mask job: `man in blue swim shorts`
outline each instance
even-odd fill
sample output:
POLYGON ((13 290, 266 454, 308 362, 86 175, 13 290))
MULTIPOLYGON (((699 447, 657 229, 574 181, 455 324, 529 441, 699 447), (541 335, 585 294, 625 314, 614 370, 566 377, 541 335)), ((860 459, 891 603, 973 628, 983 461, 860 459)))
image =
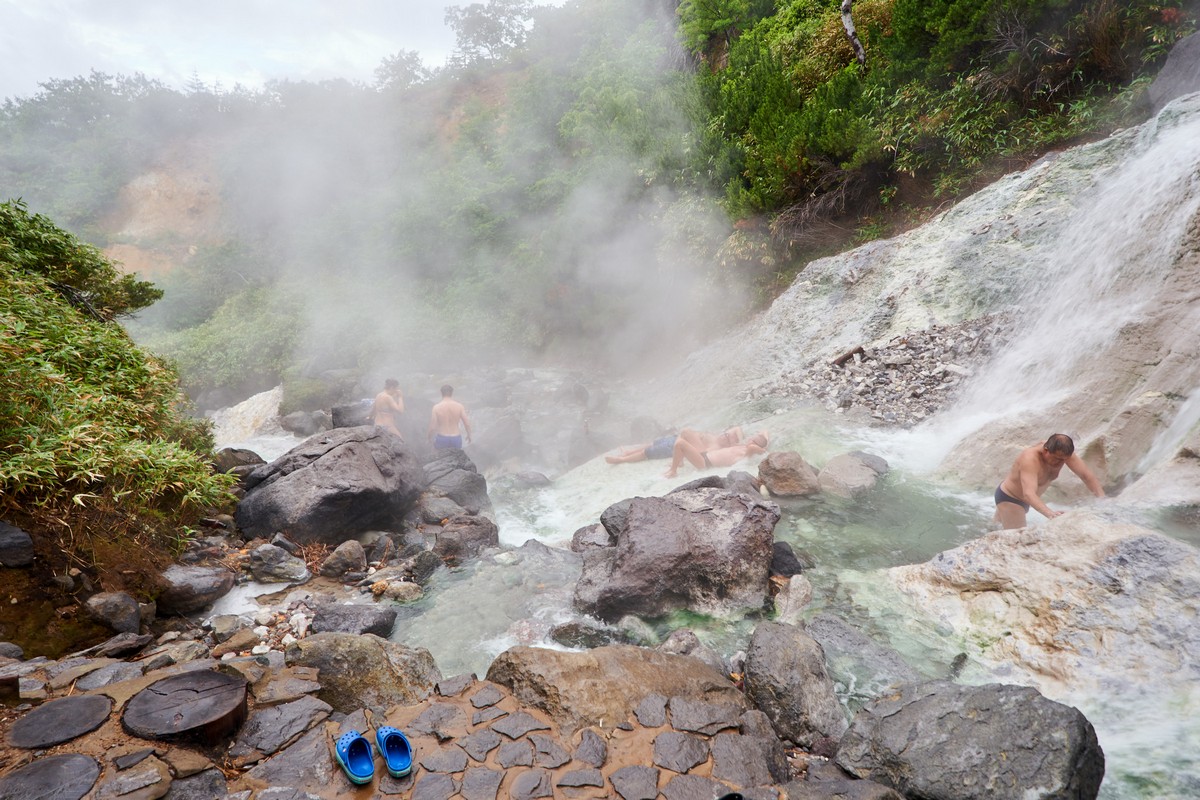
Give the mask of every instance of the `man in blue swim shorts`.
POLYGON ((432 407, 428 436, 435 450, 448 449, 462 449, 464 439, 460 433, 460 425, 466 436, 466 444, 471 442, 471 426, 465 407, 453 398, 453 387, 444 384, 441 388, 442 399, 432 407))
POLYGON ((1041 495, 1058 476, 1064 464, 1076 474, 1094 495, 1101 498, 1105 497, 1105 491, 1097 478, 1075 452, 1073 440, 1065 434, 1053 434, 1044 444, 1031 446, 1023 450, 1014 463, 1009 473, 996 489, 994 496, 996 507, 995 518, 1006 529, 1026 527, 1026 514, 1031 507, 1049 519, 1059 516, 1064 512, 1051 510, 1041 499, 1041 495))

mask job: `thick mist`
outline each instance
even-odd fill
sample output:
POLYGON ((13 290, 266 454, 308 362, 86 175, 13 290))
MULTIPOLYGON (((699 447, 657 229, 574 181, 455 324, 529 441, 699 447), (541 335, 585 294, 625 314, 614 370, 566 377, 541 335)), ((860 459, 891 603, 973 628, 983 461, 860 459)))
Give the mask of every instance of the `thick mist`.
POLYGON ((625 0, 617 3, 583 2, 539 10, 521 59, 441 72, 411 87, 377 90, 344 81, 272 84, 254 105, 225 113, 208 132, 181 144, 206 149, 219 184, 221 223, 161 282, 167 297, 133 326, 138 337, 185 354, 181 362, 193 388, 212 382, 256 392, 288 377, 316 379, 332 369, 370 375, 445 372, 481 365, 566 364, 614 374, 647 374, 670 364, 727 327, 745 307, 741 291, 714 270, 714 255, 732 228, 725 214, 689 174, 698 135, 694 78, 677 42, 676 17, 665 4, 625 0), (280 377, 276 363, 246 355, 243 381, 228 373, 211 382, 203 372, 230 372, 231 358, 212 364, 208 353, 185 357, 197 339, 218 350, 220 335, 258 338, 266 350, 292 349, 280 377), (194 338, 179 322, 222 300, 206 324, 224 331, 194 338))

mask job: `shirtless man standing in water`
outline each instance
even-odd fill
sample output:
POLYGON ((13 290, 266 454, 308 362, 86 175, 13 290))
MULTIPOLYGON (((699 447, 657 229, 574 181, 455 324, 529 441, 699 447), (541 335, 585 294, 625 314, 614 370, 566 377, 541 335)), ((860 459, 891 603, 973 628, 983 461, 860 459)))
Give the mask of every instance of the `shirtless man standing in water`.
POLYGON ((995 519, 1006 529, 1026 527, 1026 514, 1031 506, 1048 519, 1059 516, 1064 512, 1051 510, 1040 498, 1045 490, 1058 476, 1064 465, 1077 475, 1094 495, 1102 498, 1106 495, 1099 481, 1078 455, 1074 455, 1074 442, 1066 434, 1053 434, 1044 444, 1031 446, 1023 450, 1014 463, 1008 475, 997 488, 994 497, 996 505, 995 519))
POLYGON ((471 442, 471 426, 466 410, 462 404, 452 399, 453 387, 444 384, 441 388, 442 398, 432 409, 428 435, 435 449, 463 448, 463 438, 460 434, 460 423, 466 434, 466 444, 471 442))
POLYGON ((385 382, 384 390, 375 397, 370 416, 375 425, 386 429, 402 438, 397 423, 397 416, 404 413, 403 394, 396 379, 389 378, 385 382))

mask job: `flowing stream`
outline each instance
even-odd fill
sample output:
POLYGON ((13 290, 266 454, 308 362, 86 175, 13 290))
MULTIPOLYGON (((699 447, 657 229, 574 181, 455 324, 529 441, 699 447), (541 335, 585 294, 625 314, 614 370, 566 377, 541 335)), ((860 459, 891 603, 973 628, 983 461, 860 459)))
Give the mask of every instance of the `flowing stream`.
MULTIPOLYGON (((705 422, 771 430, 773 450, 796 450, 815 465, 845 451, 862 449, 885 457, 893 469, 868 497, 853 502, 827 497, 783 503, 776 535, 816 563, 806 574, 815 589, 808 615, 831 614, 855 627, 878 647, 898 654, 921 676, 973 682, 1025 682, 1021 673, 960 658, 974 649, 908 606, 879 572, 892 566, 920 563, 988 532, 994 507, 989 492, 967 490, 937 474, 949 455, 991 423, 1026 418, 1039 427, 1053 419, 1087 420, 1125 461, 1131 481, 1172 458, 1200 423, 1200 305, 1187 244, 1200 215, 1200 95, 1168 107, 1157 120, 1098 144, 1059 155, 964 201, 937 224, 869 252, 891 259, 883 279, 856 271, 864 255, 849 254, 845 265, 811 266, 806 288, 791 290, 747 333, 728 336, 725 355, 699 354, 690 362, 740 381, 799 367, 820 353, 799 353, 798 332, 826 350, 893 334, 890 329, 867 327, 876 297, 853 297, 872 280, 892 281, 873 289, 896 307, 883 324, 899 327, 921 319, 917 302, 965 305, 973 312, 1005 310, 1014 313, 1013 335, 995 360, 966 386, 960 404, 912 431, 857 427, 849 419, 790 400, 745 402, 725 408, 705 422), (939 258, 948 262, 942 278, 928 271, 939 258), (964 288, 966 264, 976 271, 974 288, 964 288), (1156 335, 1168 345, 1135 350, 1156 335), (1058 177, 1059 158, 1076 172, 1058 177), (842 311, 833 301, 862 306, 842 311), (1127 420, 1150 420, 1139 429, 1127 420)), ((578 618, 570 606, 580 558, 564 550, 575 530, 596 521, 607 506, 628 497, 661 495, 698 474, 686 466, 677 480, 662 478, 663 460, 610 466, 599 457, 536 489, 498 478, 489 485, 505 552, 436 576, 424 599, 402 611, 393 639, 431 650, 444 674, 484 673, 494 656, 516 643, 548 646, 551 626, 578 618)), ((1100 797, 1117 800, 1200 797, 1200 682, 1112 681, 1111 689, 1053 697, 1079 708, 1096 727, 1108 763, 1100 797)), ((1101 512, 1200 545, 1197 501, 1155 508, 1118 502, 1100 506, 1101 512)), ((658 636, 685 625, 725 657, 745 647, 754 623, 683 616, 649 622, 658 636)), ((850 713, 884 683, 851 652, 828 653, 840 694, 850 713)), ((241 433, 226 439, 272 459, 297 441, 277 434, 262 440, 241 433)), ((675 383, 675 392, 704 403, 701 391, 675 383)), ((698 368, 693 383, 701 388, 718 382, 698 368)))

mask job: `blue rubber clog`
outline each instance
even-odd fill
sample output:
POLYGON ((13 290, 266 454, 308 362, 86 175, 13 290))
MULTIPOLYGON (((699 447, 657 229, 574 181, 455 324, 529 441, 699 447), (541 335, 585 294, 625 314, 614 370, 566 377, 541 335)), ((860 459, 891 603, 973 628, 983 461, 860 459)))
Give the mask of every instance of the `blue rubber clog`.
POLYGON ((376 743, 391 776, 398 778, 406 777, 412 770, 413 755, 410 742, 401 731, 393 727, 385 726, 376 730, 376 743))
POLYGON ((374 760, 373 753, 369 740, 356 730, 350 730, 337 739, 335 749, 335 758, 351 782, 358 784, 365 784, 370 782, 374 775, 374 760))

